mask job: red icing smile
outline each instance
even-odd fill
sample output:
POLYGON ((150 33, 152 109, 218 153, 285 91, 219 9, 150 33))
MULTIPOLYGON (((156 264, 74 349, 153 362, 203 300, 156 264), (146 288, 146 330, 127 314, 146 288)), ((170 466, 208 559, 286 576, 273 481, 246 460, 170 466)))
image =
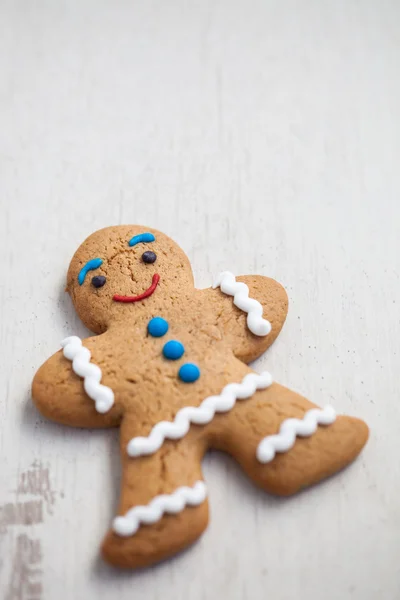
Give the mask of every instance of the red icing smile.
POLYGON ((160 280, 160 276, 158 274, 154 274, 152 278, 152 283, 150 287, 145 291, 141 294, 136 296, 123 296, 115 294, 113 297, 114 301, 127 303, 136 302, 144 299, 151 296, 155 290, 160 280))

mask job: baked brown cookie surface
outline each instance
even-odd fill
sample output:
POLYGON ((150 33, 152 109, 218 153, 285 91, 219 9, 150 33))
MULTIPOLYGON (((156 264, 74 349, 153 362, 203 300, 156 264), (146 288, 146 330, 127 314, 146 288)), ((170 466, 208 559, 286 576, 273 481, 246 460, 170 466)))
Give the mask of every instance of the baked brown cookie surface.
POLYGON ((156 230, 138 226, 114 226, 95 232, 80 247, 72 258, 67 277, 67 288, 82 322, 98 335, 82 341, 74 335, 62 341, 62 349, 50 358, 36 373, 32 389, 33 400, 43 415, 62 424, 80 427, 120 427, 121 458, 123 471, 119 511, 102 545, 103 556, 114 565, 133 568, 149 565, 181 550, 196 540, 206 527, 208 520, 207 490, 201 471, 201 460, 208 448, 217 448, 231 454, 255 484, 272 494, 289 495, 342 469, 358 455, 368 438, 368 428, 361 420, 336 414, 331 406, 321 409, 303 397, 272 381, 269 372, 258 374, 246 365, 262 354, 277 337, 285 321, 288 305, 285 290, 274 280, 261 276, 235 276, 228 272, 220 273, 212 288, 201 290, 195 289, 190 264, 182 249, 166 235, 156 230))

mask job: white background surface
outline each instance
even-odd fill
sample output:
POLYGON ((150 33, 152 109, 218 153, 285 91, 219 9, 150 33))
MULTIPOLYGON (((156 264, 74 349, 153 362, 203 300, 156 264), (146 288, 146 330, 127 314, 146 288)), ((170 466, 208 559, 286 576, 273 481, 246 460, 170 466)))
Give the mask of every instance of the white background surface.
POLYGON ((0 159, 1 244, 0 557, 0 597, 9 600, 215 600, 304 600, 397 600, 400 596, 399 326, 400 220, 400 6, 397 0, 210 1, 2 0, 0 4, 0 159), (371 439, 358 461, 333 479, 290 500, 274 500, 253 488, 229 459, 213 453, 204 462, 205 475, 210 489, 211 523, 201 540, 185 553, 149 571, 121 573, 101 563, 97 549, 116 509, 119 468, 117 432, 73 430, 43 421, 30 404, 30 382, 37 367, 57 349, 64 334, 86 335, 62 289, 70 257, 84 238, 99 227, 120 223, 139 223, 159 228, 175 238, 190 256, 199 288, 210 285, 212 275, 223 269, 274 276, 286 286, 290 299, 289 317, 280 338, 254 368, 268 367, 277 379, 322 405, 331 402, 339 411, 365 418, 371 428, 371 439), (35 519, 14 506, 36 501, 39 524, 16 523, 35 519))

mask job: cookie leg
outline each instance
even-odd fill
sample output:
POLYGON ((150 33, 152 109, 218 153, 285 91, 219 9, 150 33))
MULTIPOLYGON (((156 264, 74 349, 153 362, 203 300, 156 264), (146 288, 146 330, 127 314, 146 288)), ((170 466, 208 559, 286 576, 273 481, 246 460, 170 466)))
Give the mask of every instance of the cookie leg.
POLYGON ((267 389, 257 392, 250 399, 237 402, 234 408, 228 413, 215 418, 210 429, 210 442, 213 447, 227 452, 232 455, 252 480, 259 486, 269 492, 280 495, 290 495, 329 476, 343 468, 355 459, 368 439, 368 428, 364 422, 355 418, 344 416, 336 416, 329 409, 308 411, 319 408, 297 393, 277 384, 273 384, 267 389))
POLYGON ((129 458, 123 445, 123 470, 121 499, 118 514, 102 545, 102 552, 104 559, 116 566, 129 568, 144 567, 173 555, 191 544, 201 535, 208 523, 208 506, 206 490, 201 471, 201 453, 189 434, 185 439, 178 442, 168 441, 153 455, 136 458, 129 458))

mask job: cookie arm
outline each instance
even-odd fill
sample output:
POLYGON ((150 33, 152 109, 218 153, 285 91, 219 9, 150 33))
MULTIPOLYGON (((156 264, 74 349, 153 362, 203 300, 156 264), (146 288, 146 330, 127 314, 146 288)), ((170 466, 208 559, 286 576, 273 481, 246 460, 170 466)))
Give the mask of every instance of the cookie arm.
POLYGON ((71 426, 96 428, 117 426, 121 419, 117 408, 115 404, 110 410, 103 414, 99 413, 96 409, 94 401, 89 397, 84 388, 84 380, 75 373, 71 367, 71 362, 64 357, 62 349, 47 360, 39 369, 34 378, 32 386, 32 395, 33 401, 37 408, 45 417, 62 424, 71 426))
POLYGON ((207 310, 211 310, 217 317, 217 325, 221 331, 224 338, 228 339, 235 355, 239 360, 248 363, 256 359, 271 345, 278 335, 285 321, 288 309, 288 299, 285 289, 273 279, 257 275, 236 276, 236 282, 242 282, 249 288, 248 297, 258 301, 261 305, 263 310, 262 318, 270 322, 272 330, 266 335, 255 335, 249 329, 247 321, 248 313, 235 306, 233 295, 222 292, 220 287, 204 289, 200 291, 207 305, 207 310))

